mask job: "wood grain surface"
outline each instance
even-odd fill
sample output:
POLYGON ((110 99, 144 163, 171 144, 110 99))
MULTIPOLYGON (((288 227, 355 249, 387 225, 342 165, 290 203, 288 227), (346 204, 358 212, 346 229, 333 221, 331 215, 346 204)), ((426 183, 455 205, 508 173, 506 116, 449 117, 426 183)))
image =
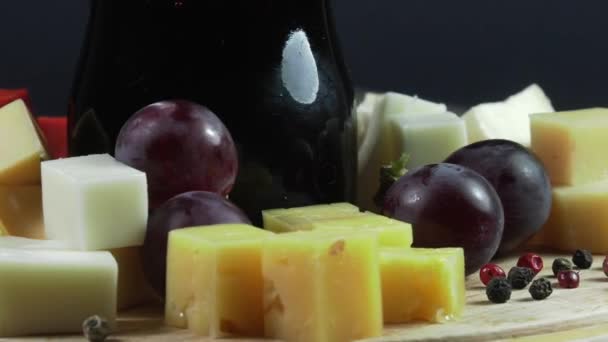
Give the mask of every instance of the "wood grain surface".
MULTIPOLYGON (((499 340, 542 341, 581 341, 588 340, 597 341, 608 340, 608 278, 601 269, 603 257, 596 256, 591 270, 581 270, 581 286, 577 289, 560 289, 551 272, 551 264, 554 258, 567 255, 542 254, 546 266, 540 274, 549 278, 554 286, 554 292, 548 299, 541 301, 532 300, 527 289, 514 291, 511 300, 505 304, 492 304, 487 300, 484 288, 476 275, 470 277, 467 281, 467 307, 464 315, 460 320, 443 324, 418 323, 402 325, 386 326, 384 336, 367 340, 365 342, 422 341, 476 341, 499 340)), ((174 329, 163 326, 161 307, 144 307, 121 314, 118 331, 109 341, 211 341, 208 339, 194 336, 185 330, 174 329)), ((82 336, 56 336, 41 339, 43 340, 83 341, 82 336)), ((507 270, 515 264, 517 258, 508 258, 498 262, 507 270)), ((40 336, 29 338, 5 339, 12 342, 41 340, 40 336)), ((223 341, 245 342, 262 341, 254 339, 223 339, 223 341)))

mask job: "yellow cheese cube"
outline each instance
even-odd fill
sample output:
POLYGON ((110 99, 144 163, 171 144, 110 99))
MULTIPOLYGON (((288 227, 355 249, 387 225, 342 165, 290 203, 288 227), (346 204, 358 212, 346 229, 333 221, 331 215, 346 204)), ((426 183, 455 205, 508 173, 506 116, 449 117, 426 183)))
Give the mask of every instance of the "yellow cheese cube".
POLYGON ((110 250, 118 265, 118 282, 117 305, 119 310, 127 309, 142 304, 157 300, 157 297, 145 278, 142 267, 141 252, 140 247, 129 247, 110 250))
POLYGON ((175 230, 170 233, 168 248, 165 319, 168 325, 181 328, 188 328, 198 335, 209 335, 213 337, 221 337, 234 335, 247 336, 263 336, 264 325, 263 320, 263 283, 261 261, 262 240, 273 234, 269 232, 247 225, 232 224, 201 227, 175 230))
POLYGON ((384 323, 405 323, 417 320, 422 320, 434 322, 443 322, 460 317, 463 311, 466 299, 465 288, 464 253, 461 248, 419 249, 382 248, 380 254, 384 323))
POLYGON ((276 338, 289 342, 343 342, 381 335, 383 326, 382 317, 382 305, 377 243, 376 234, 369 233, 314 231, 278 235, 265 241, 263 256, 265 319, 265 331, 267 337, 276 338))
POLYGON ((0 185, 32 185, 40 183, 40 167, 41 159, 47 159, 48 155, 39 136, 37 126, 25 104, 22 100, 17 100, 5 106, 0 108, 0 185))
POLYGON ((384 216, 371 213, 362 213, 361 215, 349 218, 343 218, 317 221, 310 223, 311 230, 345 230, 366 231, 378 234, 379 245, 385 247, 411 247, 413 240, 412 228, 410 224, 388 218, 384 216))
POLYGON ((0 186, 0 222, 0 226, 4 226, 9 235, 35 239, 44 239, 45 235, 42 208, 42 199, 41 188, 38 184, 33 186, 0 186))
POLYGON ((264 226, 267 230, 278 233, 305 230, 310 230, 310 224, 315 221, 321 219, 325 219, 340 218, 356 216, 360 214, 359 208, 349 203, 336 203, 332 204, 327 204, 285 209, 274 209, 262 211, 263 216, 264 226))
POLYGON ((553 202, 550 216, 539 235, 534 239, 535 244, 541 244, 553 248, 565 251, 574 251, 581 248, 589 250, 593 253, 608 254, 608 180, 596 183, 567 187, 554 187, 553 192, 553 202))
POLYGON ((538 156, 546 167, 552 183, 558 185, 578 185, 601 180, 608 177, 608 155, 604 149, 608 142, 608 109, 600 108, 544 114, 535 114, 531 116, 531 148, 538 156))

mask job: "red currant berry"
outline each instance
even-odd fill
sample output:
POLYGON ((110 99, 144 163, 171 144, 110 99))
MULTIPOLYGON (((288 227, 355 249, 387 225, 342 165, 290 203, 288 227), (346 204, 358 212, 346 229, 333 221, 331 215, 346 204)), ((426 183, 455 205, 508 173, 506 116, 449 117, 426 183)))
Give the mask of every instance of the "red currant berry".
POLYGON ((480 273, 480 279, 484 285, 487 285, 492 279, 496 277, 500 277, 505 278, 506 276, 505 271, 499 266, 495 264, 486 264, 481 268, 480 273))
POLYGON ((567 271, 560 271, 557 276, 560 287, 565 288, 576 288, 578 287, 580 283, 580 279, 579 272, 570 270, 565 270, 567 271))
POLYGON ((526 267, 532 269, 534 272, 534 274, 538 274, 543 268, 544 264, 543 265, 543 260, 539 255, 532 253, 527 253, 522 256, 518 259, 517 266, 520 267, 526 267))
POLYGON ((604 259, 603 264, 603 269, 604 273, 608 276, 608 256, 604 259))

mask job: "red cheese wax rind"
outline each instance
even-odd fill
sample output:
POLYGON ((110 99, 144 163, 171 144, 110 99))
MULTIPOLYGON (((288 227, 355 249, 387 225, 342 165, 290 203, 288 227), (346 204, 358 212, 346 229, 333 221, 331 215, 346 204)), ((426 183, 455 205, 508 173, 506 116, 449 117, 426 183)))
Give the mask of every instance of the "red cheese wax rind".
POLYGON ((0 89, 0 108, 16 100, 21 99, 23 100, 31 111, 31 104, 29 96, 28 90, 24 88, 19 89, 0 89))
POLYGON ((64 158, 68 156, 67 137, 67 117, 38 117, 37 120, 40 127, 45 137, 48 150, 52 158, 64 158))

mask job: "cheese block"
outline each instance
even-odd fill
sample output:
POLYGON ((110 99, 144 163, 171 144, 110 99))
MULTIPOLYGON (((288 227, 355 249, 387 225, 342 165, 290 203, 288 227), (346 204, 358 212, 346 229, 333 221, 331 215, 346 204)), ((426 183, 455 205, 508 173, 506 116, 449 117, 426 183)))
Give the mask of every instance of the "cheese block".
POLYGON ((264 333, 263 285, 261 257, 263 240, 273 233, 250 226, 238 224, 228 224, 175 230, 170 233, 168 246, 165 312, 165 322, 170 326, 189 329, 198 335, 208 335, 212 337, 245 336, 261 337, 264 333))
POLYGON ((117 302, 117 306, 119 310, 129 309, 142 304, 158 301, 158 298, 144 276, 141 257, 141 247, 128 247, 110 250, 110 252, 117 262, 118 268, 117 302))
POLYGON ((608 254, 608 205, 608 180, 600 182, 576 186, 562 186, 553 188, 553 203, 549 218, 540 233, 533 240, 532 244, 544 246, 568 252, 572 252, 578 249, 587 249, 593 253, 608 254))
POLYGON ((416 248, 409 249, 396 248, 381 248, 380 253, 384 323, 406 323, 420 320, 434 322, 443 322, 457 319, 462 315, 466 300, 465 285, 464 251, 460 248, 420 249, 416 248))
POLYGON ((376 234, 378 239, 379 245, 385 247, 394 247, 407 248, 411 247, 413 240, 412 226, 408 223, 403 222, 383 216, 367 212, 355 217, 323 220, 312 222, 310 230, 343 231, 346 235, 349 231, 358 232, 370 232, 376 234))
POLYGON ((452 153, 467 144, 467 135, 464 122, 455 114, 447 112, 446 113, 417 115, 412 115, 405 117, 396 117, 392 119, 392 125, 394 140, 397 150, 408 155, 408 160, 406 167, 410 169, 429 164, 439 163, 443 161, 452 153))
POLYGON ((42 198, 41 187, 37 185, 30 186, 0 186, 0 220, 9 235, 35 239, 45 239, 45 234, 42 210, 42 198))
POLYGON ((532 140, 531 147, 544 164, 553 184, 558 185, 578 185, 602 180, 608 178, 608 156, 605 152, 605 147, 608 143, 608 108, 594 108, 591 109, 552 113, 536 114, 531 116, 531 128, 532 140))
POLYGON ((384 96, 385 101, 384 108, 384 112, 385 116, 409 115, 441 113, 446 112, 447 108, 444 104, 432 102, 421 98, 417 96, 412 96, 395 92, 387 92, 384 96))
MULTIPOLYGON (((141 304, 157 301, 158 298, 146 280, 143 273, 141 256, 139 247, 128 247, 109 251, 117 262, 118 270, 117 293, 117 306, 118 310, 128 309, 141 304)), ((5 248, 37 250, 70 250, 70 245, 64 241, 54 240, 39 240, 10 236, 0 237, 0 249, 5 248)))
POLYGON ((148 200, 146 174, 117 161, 109 155, 103 154, 46 161, 42 165, 42 178, 44 222, 47 238, 68 241, 73 248, 83 250, 104 250, 142 245, 144 240, 148 214, 148 200))
POLYGON ((368 125, 366 135, 359 148, 358 159, 357 205, 363 209, 374 212, 380 212, 374 203, 373 198, 380 185, 379 180, 380 170, 382 166, 398 159, 402 152, 396 147, 391 122, 393 117, 406 117, 412 115, 443 113, 447 111, 447 107, 443 104, 435 103, 416 97, 393 92, 389 92, 377 100, 374 110, 368 125))
POLYGON ((111 327, 115 327, 117 270, 116 262, 109 252, 88 252, 20 249, 0 248, 0 273, 2 277, 0 284, 0 337, 9 337, 26 335, 68 333, 82 333, 82 324, 85 319, 93 315, 101 315, 107 319, 111 327))
POLYGON ((66 242, 62 241, 54 240, 41 240, 25 238, 21 237, 9 236, 2 236, 0 239, 0 249, 5 248, 19 249, 40 250, 69 250, 69 246, 66 242))
POLYGON ((342 231, 347 234, 350 230, 356 232, 363 231, 377 234, 380 246, 393 247, 400 247, 407 248, 411 247, 413 240, 412 228, 410 224, 388 218, 388 217, 367 212, 356 216, 346 218, 326 219, 322 219, 310 222, 310 225, 306 226, 301 230, 311 230, 342 231))
POLYGON ((485 103, 474 106, 462 116, 466 124, 469 144, 470 143, 491 139, 504 139, 514 141, 528 147, 531 143, 530 130, 530 114, 541 113, 555 112, 550 100, 546 95, 538 84, 532 84, 520 92, 512 96, 501 102, 485 103))
POLYGON ((263 255, 265 333, 267 337, 279 339, 288 342, 344 342, 382 335, 382 301, 377 241, 373 233, 313 231, 277 235, 265 241, 263 255))
POLYGON ((382 131, 380 138, 379 150, 377 151, 381 158, 381 163, 378 167, 389 163, 398 159, 402 152, 398 143, 395 142, 394 130, 392 126, 393 119, 405 118, 413 116, 419 117, 431 114, 439 114, 444 113, 448 110, 445 105, 439 104, 424 100, 420 98, 392 92, 388 92, 384 97, 383 116, 383 124, 382 131))
POLYGON ((359 208, 349 203, 334 203, 332 204, 325 204, 285 209, 270 209, 262 212, 264 228, 277 233, 309 229, 310 223, 316 220, 349 217, 360 215, 359 208))
POLYGON ((40 180, 40 167, 41 159, 48 159, 48 155, 40 138, 37 126, 23 100, 18 99, 0 108, 0 185, 32 185, 39 184, 40 180))

